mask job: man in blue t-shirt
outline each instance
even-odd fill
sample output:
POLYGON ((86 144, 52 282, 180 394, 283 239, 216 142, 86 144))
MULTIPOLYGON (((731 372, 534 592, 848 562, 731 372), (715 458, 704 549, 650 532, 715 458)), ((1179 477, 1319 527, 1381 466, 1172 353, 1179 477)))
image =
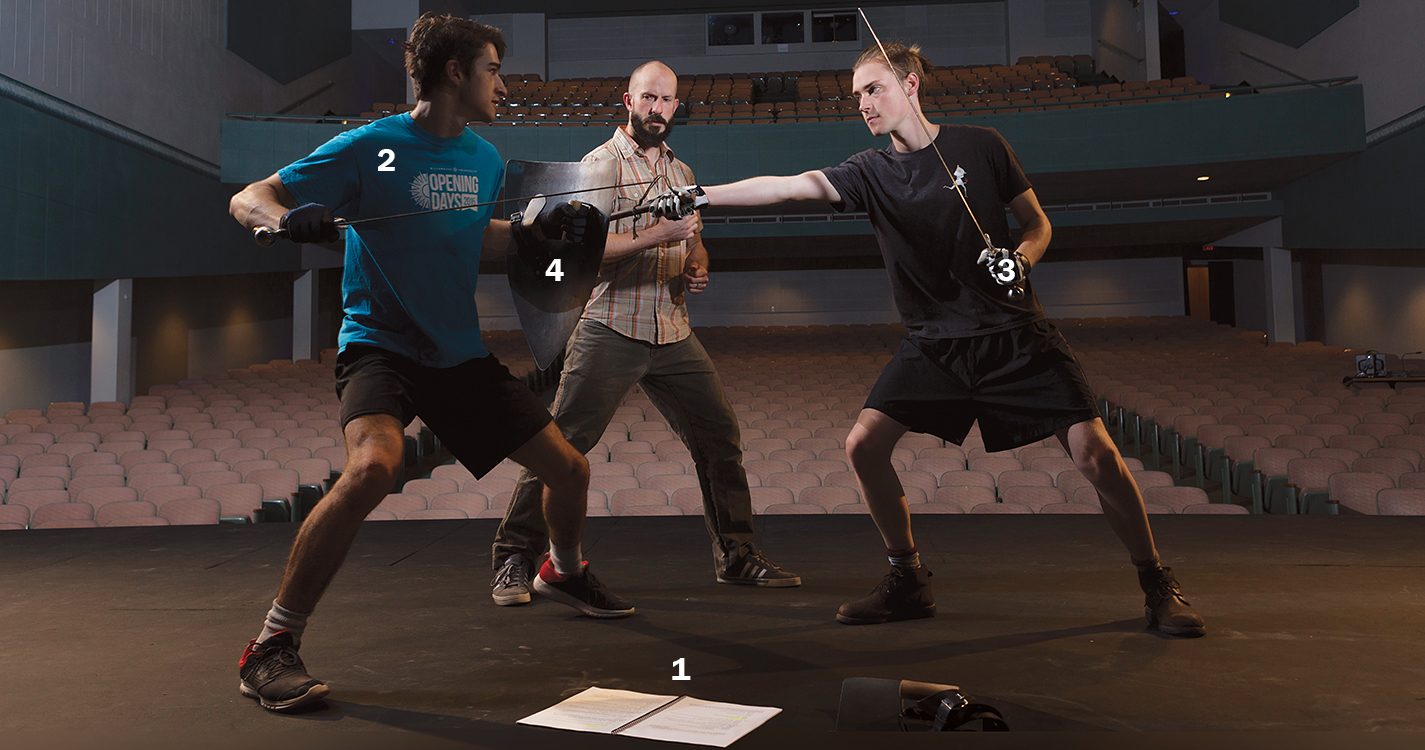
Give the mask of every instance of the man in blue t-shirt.
MULTIPOLYGON (((419 416, 474 475, 480 477, 508 456, 545 482, 543 502, 551 553, 536 577, 534 590, 596 618, 631 615, 632 605, 603 588, 582 559, 580 547, 589 474, 588 461, 565 441, 545 406, 483 346, 474 296, 482 250, 499 256, 556 235, 575 243, 594 241, 603 219, 593 207, 561 202, 520 227, 492 218, 490 206, 366 223, 345 229, 344 313, 335 379, 348 458, 340 479, 303 524, 292 547, 281 586, 260 635, 249 644, 240 663, 241 692, 271 710, 289 710, 323 698, 330 690, 307 674, 297 653, 307 619, 344 559, 361 524, 395 484, 403 463, 403 427, 419 416)), ((494 201, 505 173, 495 148, 465 127, 469 121, 491 122, 505 90, 498 73, 505 46, 499 30, 467 20, 427 13, 416 22, 404 54, 418 102, 414 110, 338 135, 309 156, 244 189, 231 200, 231 214, 248 229, 279 226, 293 242, 328 242, 338 238, 334 214, 349 221, 494 201)))
POLYGON ((873 624, 934 616, 930 571, 920 562, 904 490, 892 462, 892 450, 907 431, 929 433, 959 445, 977 422, 988 451, 1005 451, 1055 436, 1096 491, 1106 517, 1137 568, 1149 627, 1171 635, 1200 636, 1205 622, 1185 598, 1171 569, 1161 565, 1139 488, 1104 427, 1092 389, 1067 342, 1047 318, 1026 276, 1047 251, 1052 229, 1013 151, 997 131, 983 127, 929 123, 918 103, 919 86, 929 65, 916 48, 879 44, 865 50, 853 67, 853 90, 871 134, 891 136, 890 147, 860 152, 838 166, 791 176, 763 176, 703 189, 678 187, 659 197, 656 213, 672 219, 703 206, 759 206, 799 200, 828 202, 839 211, 867 211, 884 259, 894 300, 910 335, 879 377, 845 443, 871 516, 882 535, 892 569, 868 597, 841 605, 836 618, 846 624, 873 624), (1019 244, 1011 244, 1006 207, 1024 229, 1019 244))

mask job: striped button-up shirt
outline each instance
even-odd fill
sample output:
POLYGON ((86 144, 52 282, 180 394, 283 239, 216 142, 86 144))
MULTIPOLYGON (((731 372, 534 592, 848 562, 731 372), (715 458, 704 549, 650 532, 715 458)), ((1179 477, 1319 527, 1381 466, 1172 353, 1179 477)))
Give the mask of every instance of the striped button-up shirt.
MULTIPOLYGON (((626 336, 656 344, 675 343, 691 335, 681 278, 688 253, 688 242, 678 242, 659 245, 603 265, 598 280, 582 317, 599 322, 626 336)), ((651 163, 646 154, 621 127, 611 139, 585 156, 584 161, 615 161, 618 167, 617 188, 613 211, 638 205, 641 198, 651 198, 667 190, 668 184, 635 184, 663 176, 670 185, 695 185, 693 173, 684 163, 676 159, 665 141, 659 159, 651 163)), ((611 225, 610 232, 625 233, 650 228, 656 221, 649 213, 638 217, 622 219, 611 225)))

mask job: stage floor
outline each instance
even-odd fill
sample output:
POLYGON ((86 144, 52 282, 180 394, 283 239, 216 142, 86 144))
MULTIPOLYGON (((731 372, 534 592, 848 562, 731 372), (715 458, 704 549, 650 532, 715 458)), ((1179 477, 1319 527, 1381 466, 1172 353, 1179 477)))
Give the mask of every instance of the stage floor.
POLYGON ((1292 745, 1298 747, 1418 746, 1425 723, 1425 600, 1421 572, 1425 518, 1375 517, 1153 516, 1159 547, 1209 626, 1206 638, 1181 640, 1146 632, 1134 570, 1101 516, 916 516, 917 538, 937 591, 937 618, 854 628, 833 619, 840 602, 865 595, 887 569, 876 532, 866 516, 759 516, 762 547, 772 558, 805 578, 799 589, 762 590, 716 585, 703 522, 694 518, 590 518, 584 547, 601 579, 638 606, 631 619, 598 622, 539 598, 523 607, 497 608, 488 597, 491 520, 368 523, 310 625, 302 653, 311 673, 332 685, 331 701, 297 716, 271 715, 237 693, 237 659, 270 605, 295 526, 283 525, 33 531, 0 533, 0 726, 22 743, 69 740, 106 745, 241 747, 295 739, 305 747, 631 747, 646 741, 518 727, 513 722, 591 685, 780 707, 785 711, 734 747, 944 747, 945 738, 905 734, 831 734, 844 677, 877 677, 953 683, 1003 711, 1014 736, 957 736, 966 747, 1171 747, 1292 745), (682 658, 692 679, 675 683, 673 661, 682 658))

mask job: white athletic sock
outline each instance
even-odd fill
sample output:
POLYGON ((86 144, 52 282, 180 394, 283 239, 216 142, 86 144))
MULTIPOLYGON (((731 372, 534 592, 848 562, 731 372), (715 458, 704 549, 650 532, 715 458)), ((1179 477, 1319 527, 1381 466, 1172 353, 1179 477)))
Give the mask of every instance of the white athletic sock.
POLYGON ((257 640, 260 644, 280 631, 286 631, 291 634, 295 645, 300 645, 301 639, 311 613, 299 613, 283 608, 274 600, 273 605, 266 618, 263 629, 257 640))
POLYGON ((579 573, 583 565, 581 543, 570 549, 561 549, 551 544, 550 551, 550 559, 557 573, 561 576, 575 575, 579 573))
POLYGON ((898 550, 887 549, 887 558, 894 567, 910 569, 919 567, 920 563, 918 555, 918 547, 913 547, 907 550, 898 550))

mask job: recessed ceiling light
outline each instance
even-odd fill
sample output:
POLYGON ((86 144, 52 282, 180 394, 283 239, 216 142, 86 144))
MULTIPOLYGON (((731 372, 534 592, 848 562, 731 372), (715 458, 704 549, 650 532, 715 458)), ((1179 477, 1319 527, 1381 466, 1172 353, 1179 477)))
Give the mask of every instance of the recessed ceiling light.
POLYGON ((1196 178, 1198 182, 1199 181, 1206 181, 1210 179, 1210 176, 1204 175, 1196 178))

